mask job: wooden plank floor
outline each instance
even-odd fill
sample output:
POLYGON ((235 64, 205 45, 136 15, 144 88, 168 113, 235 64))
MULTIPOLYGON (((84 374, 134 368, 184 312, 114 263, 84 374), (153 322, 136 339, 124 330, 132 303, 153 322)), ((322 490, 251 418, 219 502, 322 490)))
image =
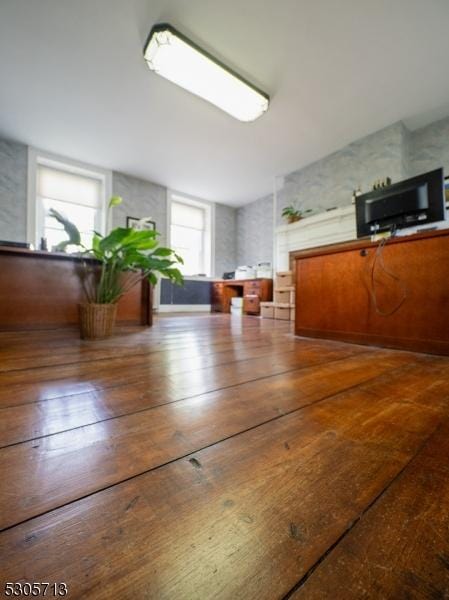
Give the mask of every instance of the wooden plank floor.
POLYGON ((2 594, 6 582, 65 582, 69 598, 266 599, 449 598, 449 358, 295 337, 289 322, 211 315, 157 318, 153 329, 122 329, 112 339, 95 343, 80 341, 74 331, 0 333, 0 565, 2 594))

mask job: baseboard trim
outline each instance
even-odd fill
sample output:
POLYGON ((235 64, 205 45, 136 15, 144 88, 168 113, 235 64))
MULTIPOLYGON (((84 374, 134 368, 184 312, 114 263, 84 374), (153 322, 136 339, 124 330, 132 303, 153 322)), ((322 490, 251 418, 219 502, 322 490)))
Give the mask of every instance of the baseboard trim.
POLYGON ((381 334, 332 330, 331 331, 305 328, 298 325, 295 328, 295 335, 305 337, 328 339, 339 341, 364 345, 382 347, 406 351, 449 356, 449 341, 443 340, 393 337, 381 334))
POLYGON ((162 313, 175 312, 211 312, 211 304, 181 304, 177 305, 171 304, 160 304, 158 308, 158 312, 162 313))

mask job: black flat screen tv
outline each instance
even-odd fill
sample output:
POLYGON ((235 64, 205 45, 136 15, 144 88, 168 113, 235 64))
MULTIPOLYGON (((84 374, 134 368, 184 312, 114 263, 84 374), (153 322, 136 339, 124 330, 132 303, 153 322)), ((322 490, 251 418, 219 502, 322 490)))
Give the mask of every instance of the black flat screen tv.
POLYGON ((440 168, 386 187, 358 196, 356 202, 357 237, 366 237, 381 232, 415 226, 445 220, 446 216, 443 169, 440 168))

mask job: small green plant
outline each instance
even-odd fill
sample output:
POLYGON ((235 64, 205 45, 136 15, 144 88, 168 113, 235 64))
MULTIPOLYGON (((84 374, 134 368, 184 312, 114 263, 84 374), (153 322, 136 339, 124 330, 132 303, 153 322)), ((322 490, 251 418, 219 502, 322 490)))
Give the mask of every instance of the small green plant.
POLYGON ((296 208, 292 205, 283 208, 282 213, 282 217, 286 218, 290 224, 299 220, 307 213, 313 212, 311 208, 303 211, 296 208))
MULTIPOLYGON (((165 276, 176 284, 182 284, 183 278, 176 265, 183 264, 183 259, 170 248, 160 247, 156 237, 161 234, 152 230, 140 230, 119 227, 112 230, 108 235, 104 236, 97 232, 93 233, 91 249, 82 244, 80 233, 76 226, 56 210, 50 209, 49 214, 63 226, 68 235, 69 239, 57 245, 57 250, 64 251, 68 245, 74 245, 80 248, 81 254, 84 258, 96 259, 97 263, 91 260, 84 260, 84 272, 80 274, 88 303, 107 304, 116 303, 125 294, 146 277, 154 286, 157 282, 157 274, 165 276)), ((114 196, 110 199, 108 210, 120 204, 123 200, 118 196, 114 196)))

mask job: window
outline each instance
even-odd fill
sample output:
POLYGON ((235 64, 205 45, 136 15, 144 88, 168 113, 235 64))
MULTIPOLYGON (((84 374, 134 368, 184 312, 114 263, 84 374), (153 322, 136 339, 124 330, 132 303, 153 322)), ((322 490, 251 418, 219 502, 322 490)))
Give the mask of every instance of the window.
POLYGON ((169 244, 184 259, 184 265, 180 267, 184 275, 196 275, 200 274, 211 275, 212 267, 212 215, 213 205, 209 203, 171 192, 169 192, 169 244))
POLYGON ((77 226, 80 231, 82 241, 86 246, 90 246, 93 230, 104 234, 106 229, 106 212, 105 208, 107 193, 107 172, 92 170, 84 166, 80 168, 79 163, 64 162, 36 152, 31 156, 30 177, 29 219, 28 225, 29 229, 28 237, 30 242, 38 246, 42 237, 46 239, 49 250, 67 238, 62 226, 47 213, 51 207, 64 215, 77 226))

